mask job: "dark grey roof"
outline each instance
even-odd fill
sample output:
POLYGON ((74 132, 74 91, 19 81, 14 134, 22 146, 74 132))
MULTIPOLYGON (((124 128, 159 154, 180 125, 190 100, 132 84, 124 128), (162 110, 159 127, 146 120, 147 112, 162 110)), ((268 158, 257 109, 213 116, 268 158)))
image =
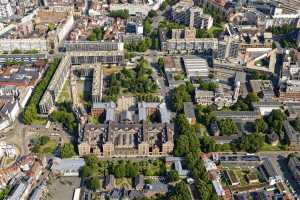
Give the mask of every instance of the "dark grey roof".
POLYGON ((264 170, 264 171, 268 177, 275 177, 279 176, 279 175, 275 169, 270 159, 271 158, 266 158, 262 159, 265 161, 263 162, 262 166, 264 170))
POLYGON ((194 118, 195 117, 195 113, 193 103, 191 102, 184 102, 184 112, 186 116, 186 117, 190 118, 194 118))

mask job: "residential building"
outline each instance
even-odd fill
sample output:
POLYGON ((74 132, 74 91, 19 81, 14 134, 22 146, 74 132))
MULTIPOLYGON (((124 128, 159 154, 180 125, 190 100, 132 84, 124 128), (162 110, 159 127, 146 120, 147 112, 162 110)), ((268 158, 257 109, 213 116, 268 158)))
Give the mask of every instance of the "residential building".
POLYGON ((271 158, 263 158, 263 163, 258 168, 261 173, 263 177, 269 184, 270 185, 274 185, 279 182, 282 182, 283 180, 283 179, 278 173, 273 165, 271 160, 269 159, 271 158))
POLYGON ((74 21, 73 15, 69 12, 53 11, 55 10, 38 9, 33 15, 33 16, 24 21, 19 22, 16 26, 17 30, 11 31, 3 36, 0 40, 0 50, 10 52, 16 49, 24 51, 33 50, 33 49, 38 50, 42 52, 51 49, 56 49, 60 42, 62 42, 66 36, 70 31, 73 27, 74 21), (48 24, 50 23, 54 24, 50 31, 48 31, 48 24))
POLYGON ((215 38, 196 38, 196 30, 193 28, 186 28, 184 29, 172 29, 172 38, 167 38, 167 31, 165 30, 161 30, 159 34, 160 34, 161 50, 164 51, 171 53, 178 52, 204 52, 213 50, 213 51, 217 50, 218 46, 218 40, 215 38))
POLYGON ((284 129, 287 137, 288 142, 291 148, 295 148, 293 149, 298 150, 300 149, 300 133, 299 133, 291 126, 290 122, 286 120, 283 125, 284 125, 284 129))
POLYGON ((41 62, 41 60, 45 60, 47 59, 47 55, 42 53, 38 53, 36 54, 0 54, 0 65, 3 65, 5 62, 10 61, 15 61, 22 62, 20 61, 27 63, 32 63, 41 62))
POLYGON ((256 167, 262 164, 263 160, 258 156, 254 155, 244 155, 226 154, 221 154, 217 156, 216 155, 216 160, 221 162, 222 165, 227 166, 235 166, 233 167, 240 166, 252 166, 256 167))
POLYGON ((203 29, 210 29, 213 25, 213 18, 209 15, 203 13, 203 9, 199 7, 191 7, 184 2, 180 2, 178 3, 172 7, 171 14, 171 19, 177 23, 185 24, 186 25, 190 27, 193 27, 203 29))
POLYGON ((110 174, 111 175, 107 175, 105 178, 104 185, 105 190, 110 191, 112 191, 115 187, 115 179, 114 175, 110 174))
POLYGON ((274 99, 275 95, 272 82, 269 80, 250 80, 250 85, 253 92, 255 93, 265 101, 269 101, 273 99, 274 99))
POLYGON ((1 0, 0 3, 0 19, 8 19, 13 16, 14 12, 12 6, 11 7, 11 2, 8 0, 1 0))
POLYGON ((300 186, 300 161, 298 156, 297 158, 297 154, 296 156, 291 156, 289 159, 288 163, 288 167, 290 171, 293 175, 294 178, 298 183, 300 186))
POLYGON ((143 189, 145 184, 144 177, 143 175, 139 175, 135 177, 134 180, 134 185, 136 190, 142 190, 143 189))
POLYGON ((260 113, 259 113, 255 111, 216 111, 215 114, 216 114, 216 118, 220 120, 223 119, 231 119, 235 121, 250 121, 254 122, 256 119, 260 119, 261 117, 260 113))
POLYGON ((215 58, 221 60, 223 60, 229 58, 237 58, 239 54, 240 48, 240 43, 234 39, 230 37, 226 37, 222 40, 219 40, 218 43, 218 47, 216 52, 215 53, 215 58))
POLYGON ((77 52, 73 51, 75 52, 69 52, 68 54, 71 58, 72 65, 73 64, 91 64, 95 63, 108 64, 123 65, 124 63, 124 52, 122 51, 87 51, 77 52))
MULTIPOLYGON (((73 51, 75 52, 68 52, 62 59, 57 69, 48 86, 46 91, 45 91, 41 100, 39 103, 39 107, 40 113, 45 114, 49 114, 53 110, 55 101, 56 101, 59 94, 62 88, 64 83, 68 76, 72 65, 101 63, 102 64, 113 64, 120 65, 124 63, 124 52, 116 51, 95 51, 79 52, 73 51)), ((98 96, 97 101, 102 98, 102 76, 101 70, 96 72, 94 82, 100 84, 96 84, 93 86, 98 88, 94 90, 96 91, 98 96)))
POLYGON ((101 68, 95 67, 93 71, 93 75, 92 90, 92 102, 94 103, 100 102, 102 100, 103 88, 103 68, 101 68))
POLYGON ((101 41, 102 42, 94 41, 68 41, 64 42, 64 47, 67 52, 70 51, 123 51, 124 49, 124 43, 119 42, 101 41))
POLYGON ((45 91, 39 104, 40 112, 44 114, 50 113, 52 108, 54 105, 55 100, 56 101, 61 90, 65 82, 69 75, 71 66, 71 60, 69 56, 65 56, 60 62, 48 86, 46 91, 45 91))

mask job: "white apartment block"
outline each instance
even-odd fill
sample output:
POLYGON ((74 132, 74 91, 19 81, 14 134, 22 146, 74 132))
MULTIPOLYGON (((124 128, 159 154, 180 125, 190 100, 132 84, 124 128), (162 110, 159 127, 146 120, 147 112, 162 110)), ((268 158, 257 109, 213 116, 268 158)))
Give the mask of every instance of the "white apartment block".
POLYGON ((41 51, 46 51, 47 49, 47 40, 44 38, 37 38, 19 39, 8 39, 2 38, 4 39, 0 39, 0 50, 3 51, 12 51, 16 49, 18 49, 24 51, 35 49, 41 51))
POLYGON ((13 16, 13 10, 9 1, 10 0, 1 0, 0 3, 0 19, 7 18, 11 18, 9 17, 13 16))

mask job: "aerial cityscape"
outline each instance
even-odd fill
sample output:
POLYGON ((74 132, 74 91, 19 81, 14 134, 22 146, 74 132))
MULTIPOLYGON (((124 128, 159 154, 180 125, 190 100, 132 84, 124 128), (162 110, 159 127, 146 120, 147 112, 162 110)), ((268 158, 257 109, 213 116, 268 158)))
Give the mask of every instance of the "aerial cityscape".
POLYGON ((300 200, 300 0, 45 0, 0 0, 0 200, 300 200))

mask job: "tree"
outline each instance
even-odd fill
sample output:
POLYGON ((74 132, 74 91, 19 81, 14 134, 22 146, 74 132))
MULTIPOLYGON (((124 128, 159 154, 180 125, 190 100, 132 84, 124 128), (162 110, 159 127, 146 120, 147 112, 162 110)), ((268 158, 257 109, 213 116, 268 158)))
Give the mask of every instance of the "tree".
POLYGON ((236 125, 233 121, 232 119, 220 119, 222 120, 218 121, 218 124, 221 134, 226 135, 231 135, 237 133, 238 130, 236 125))
POLYGON ((132 178, 138 175, 138 170, 136 166, 130 162, 126 164, 126 177, 131 178, 132 178))
POLYGON ((240 140, 239 140, 237 145, 240 150, 244 150, 248 152, 254 153, 260 150, 264 143, 264 137, 259 133, 252 133, 254 134, 246 135, 242 136, 240 140))
POLYGON ((0 195, 0 200, 2 200, 6 199, 6 198, 10 192, 11 191, 11 187, 10 186, 6 186, 5 188, 1 190, 0 195))
POLYGON ((202 151, 206 153, 210 152, 214 152, 217 151, 217 145, 214 140, 209 137, 210 136, 205 135, 202 139, 201 137, 200 144, 201 151, 202 151))
POLYGON ((175 170, 170 170, 167 175, 167 176, 169 182, 174 182, 179 180, 179 175, 177 171, 175 170))
POLYGON ((126 171, 125 166, 123 162, 121 162, 121 163, 115 166, 114 165, 113 172, 116 177, 117 178, 121 178, 125 177, 126 173, 126 171))
POLYGON ((248 104, 248 105, 254 102, 258 102, 259 100, 259 98, 256 93, 252 92, 248 93, 249 94, 245 97, 247 98, 245 99, 248 104))
POLYGON ((156 11, 152 10, 148 13, 148 17, 151 18, 158 16, 158 13, 156 11))
POLYGON ((63 107, 61 111, 56 111, 52 112, 50 116, 50 120, 55 122, 56 121, 60 122, 61 123, 67 128, 70 133, 75 134, 77 131, 77 124, 76 119, 72 111, 67 109, 63 107))
POLYGON ((86 165, 94 169, 96 169, 98 161, 98 158, 94 155, 87 155, 89 156, 85 156, 84 158, 86 165))
POLYGON ((208 186, 208 184, 204 181, 200 179, 197 179, 196 183, 196 187, 198 191, 198 192, 200 195, 202 200, 210 200, 210 197, 212 193, 212 191, 208 186))
POLYGON ((176 184, 174 189, 171 193, 168 199, 173 200, 192 200, 187 184, 184 182, 182 181, 176 184))
POLYGON ((190 102, 191 100, 191 95, 188 91, 188 87, 187 89, 186 85, 181 85, 171 91, 172 109, 175 111, 179 112, 183 110, 183 103, 186 102, 190 102))
POLYGON ((88 180, 88 185, 87 183, 88 188, 94 191, 95 192, 98 188, 99 190, 100 184, 99 179, 97 177, 93 177, 89 179, 88 180))
POLYGON ((267 120, 268 126, 269 124, 270 131, 273 131, 279 134, 282 134, 283 132, 283 122, 286 118, 286 115, 280 110, 272 110, 270 114, 268 115, 267 120))
POLYGON ((81 176, 84 177, 90 177, 93 173, 93 169, 87 165, 86 165, 82 167, 81 172, 81 176))
POLYGON ((263 118, 259 118, 261 119, 256 119, 254 123, 256 133, 263 132, 267 131, 268 127, 267 123, 265 122, 263 118))
POLYGON ((76 155, 73 144, 64 144, 61 149, 60 152, 61 157, 64 158, 70 158, 76 155))
POLYGON ((181 135, 177 138, 176 143, 176 144, 174 152, 176 156, 182 156, 189 152, 190 147, 189 144, 189 140, 188 136, 184 135, 181 135))
POLYGON ((292 124, 295 130, 299 132, 300 132, 300 118, 298 118, 292 122, 292 124))
POLYGON ((96 33, 93 32, 88 36, 87 40, 92 41, 96 41, 97 40, 97 36, 96 33))
POLYGON ((122 10, 119 10, 111 11, 109 15, 110 17, 117 18, 128 19, 129 15, 129 11, 126 9, 122 10))
POLYGON ((151 23, 149 19, 146 19, 143 24, 143 29, 144 35, 148 36, 148 34, 149 36, 152 30, 152 28, 151 23))
POLYGON ((51 139, 47 136, 41 136, 40 139, 40 145, 45 145, 47 143, 49 143, 47 142, 51 139))
POLYGON ((21 54, 23 52, 19 49, 15 49, 10 53, 15 54, 21 54))

